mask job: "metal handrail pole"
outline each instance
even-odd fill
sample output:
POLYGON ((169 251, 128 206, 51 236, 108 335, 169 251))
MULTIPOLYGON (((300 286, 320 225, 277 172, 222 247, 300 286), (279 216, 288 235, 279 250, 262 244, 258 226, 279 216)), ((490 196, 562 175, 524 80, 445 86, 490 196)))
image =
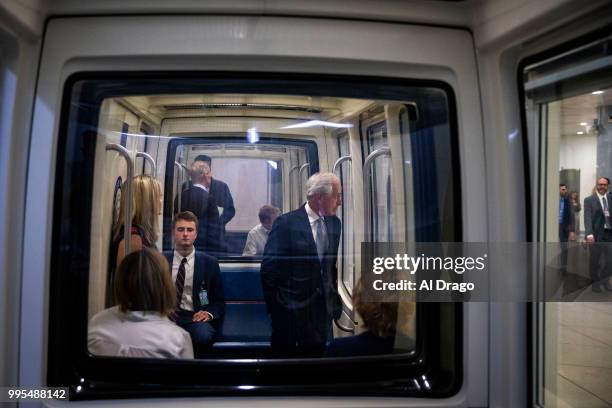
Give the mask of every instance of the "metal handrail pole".
POLYGON ((152 175, 155 179, 157 176, 157 172, 156 165, 155 161, 152 156, 145 152, 137 152, 135 157, 142 157, 143 159, 149 163, 151 170, 152 175))
POLYGON ((174 161, 174 166, 180 171, 177 175, 178 192, 177 201, 178 208, 177 209, 177 213, 181 211, 181 207, 182 185, 184 181, 184 175, 187 170, 186 171, 186 166, 181 163, 174 161))
MULTIPOLYGON (((301 194, 303 189, 302 180, 302 173, 304 169, 309 169, 310 164, 309 163, 305 163, 299 168, 298 177, 299 193, 301 194)), ((301 204, 301 198, 300 196, 300 201, 297 205, 301 204)))
POLYGON ((131 243, 132 204, 132 185, 134 173, 134 163, 128 150, 123 146, 119 144, 106 144, 106 151, 116 151, 126 160, 127 168, 127 175, 125 196, 124 233, 124 239, 125 253, 126 257, 130 253, 131 243))
POLYGON ((365 241, 367 242, 370 237, 371 229, 371 221, 370 216, 371 210, 370 201, 370 197, 365 195, 370 194, 371 182, 370 178, 371 174, 371 166, 375 158, 383 155, 391 157, 391 150, 387 147, 383 147, 374 151, 368 155, 364 162, 363 169, 363 180, 365 201, 364 212, 364 223, 365 241))
POLYGON ((340 323, 339 319, 334 319, 334 322, 339 329, 344 332, 353 333, 354 333, 355 329, 354 327, 352 328, 347 327, 340 323))
POLYGON ((333 173, 335 174, 342 163, 346 161, 350 162, 352 165, 352 157, 350 156, 343 156, 339 158, 338 158, 334 164, 333 167, 333 173))

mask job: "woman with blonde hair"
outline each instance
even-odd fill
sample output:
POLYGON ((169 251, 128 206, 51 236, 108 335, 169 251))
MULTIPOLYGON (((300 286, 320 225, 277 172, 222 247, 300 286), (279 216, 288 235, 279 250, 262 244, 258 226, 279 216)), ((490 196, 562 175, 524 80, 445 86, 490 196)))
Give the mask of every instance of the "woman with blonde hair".
POLYGON ((166 258, 154 249, 145 248, 128 254, 122 261, 118 268, 113 287, 117 305, 99 312, 91 319, 88 329, 88 350, 95 355, 128 357, 179 358, 194 358, 191 336, 167 317, 174 310, 176 303, 176 292, 166 258))
MULTIPOLYGON (((162 211, 162 202, 163 198, 160 184, 156 179, 149 175, 142 174, 133 178, 132 183, 132 223, 130 227, 131 234, 130 245, 130 252, 136 251, 146 247, 154 248, 159 236, 159 225, 158 221, 162 211)), ((126 194, 122 194, 120 209, 118 220, 113 232, 113 244, 111 250, 111 262, 115 260, 115 265, 119 265, 126 255, 124 241, 125 228, 124 224, 126 207, 126 194)), ((122 187, 123 192, 127 191, 126 182, 125 181, 122 187)))

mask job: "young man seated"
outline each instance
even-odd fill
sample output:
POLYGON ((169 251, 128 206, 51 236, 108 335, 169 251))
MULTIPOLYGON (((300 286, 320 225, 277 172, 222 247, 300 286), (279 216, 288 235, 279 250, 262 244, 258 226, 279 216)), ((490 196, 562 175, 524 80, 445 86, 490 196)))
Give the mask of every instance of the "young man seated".
POLYGON ((172 227, 175 250, 164 254, 172 268, 172 279, 175 283, 177 295, 177 305, 170 317, 191 335, 195 356, 200 358, 212 346, 216 333, 220 329, 224 311, 224 294, 219 265, 216 258, 195 250, 193 243, 197 237, 198 225, 198 219, 192 212, 186 211, 178 214, 173 218, 172 227))

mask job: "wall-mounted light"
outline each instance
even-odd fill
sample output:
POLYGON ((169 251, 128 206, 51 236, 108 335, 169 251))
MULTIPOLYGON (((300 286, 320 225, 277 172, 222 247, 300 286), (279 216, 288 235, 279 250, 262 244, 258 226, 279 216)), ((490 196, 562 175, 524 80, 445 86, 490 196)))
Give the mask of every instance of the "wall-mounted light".
POLYGON ((282 129, 301 128, 305 128, 317 126, 321 126, 335 128, 350 128, 354 126, 351 124, 347 124, 330 122, 317 120, 312 120, 305 122, 299 123, 282 127, 282 129))
POLYGON ((589 124, 586 122, 582 122, 581 121, 580 126, 586 126, 589 124))
POLYGON ((577 133, 578 135, 582 135, 585 133, 582 131, 578 131, 577 133))
POLYGON ((257 143, 260 139, 259 140, 259 135, 256 128, 249 128, 247 131, 247 141, 250 143, 257 143))
POLYGON ((603 94, 605 92, 601 90, 596 90, 598 91, 593 91, 592 94, 595 95, 603 94))

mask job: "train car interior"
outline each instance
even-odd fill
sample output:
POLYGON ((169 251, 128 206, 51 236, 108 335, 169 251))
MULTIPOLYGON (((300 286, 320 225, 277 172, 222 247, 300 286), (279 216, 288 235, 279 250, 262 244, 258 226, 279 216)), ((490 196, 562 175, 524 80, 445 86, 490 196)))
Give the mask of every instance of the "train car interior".
MULTIPOLYGON (((220 336, 214 346, 214 356, 237 357, 263 357, 269 348, 270 324, 263 297, 259 272, 261 256, 242 256, 247 234, 258 223, 257 210, 265 204, 276 206, 284 213, 299 208, 306 200, 305 183, 310 175, 320 171, 333 171, 341 177, 344 201, 338 213, 344 225, 339 261, 339 286, 343 301, 343 315, 335 324, 336 336, 359 333, 359 323, 351 299, 353 285, 359 279, 360 247, 355 241, 386 242, 420 239, 455 239, 458 225, 449 221, 453 216, 452 152, 447 107, 435 112, 417 105, 424 98, 436 98, 445 103, 444 91, 426 88, 415 91, 415 100, 393 101, 317 96, 248 94, 202 94, 126 96, 104 99, 101 104, 96 141, 93 194, 91 258, 89 288, 89 318, 109 305, 112 278, 109 274, 109 251, 114 223, 118 222, 120 197, 129 174, 151 174, 163 184, 164 210, 158 222, 164 227, 156 246, 168 251, 173 248, 170 230, 172 215, 177 213, 181 189, 189 180, 189 169, 195 158, 202 154, 210 156, 213 176, 227 183, 233 197, 236 215, 226 226, 226 248, 214 254, 219 258, 226 300, 226 311, 220 336), (426 184, 422 175, 415 186, 414 172, 428 175, 426 184), (364 214, 367 205, 369 216, 356 220, 356 214, 364 214), (425 140, 435 144, 424 147, 425 140)), ((406 337, 415 339, 414 315, 408 315, 403 325, 406 337)))

